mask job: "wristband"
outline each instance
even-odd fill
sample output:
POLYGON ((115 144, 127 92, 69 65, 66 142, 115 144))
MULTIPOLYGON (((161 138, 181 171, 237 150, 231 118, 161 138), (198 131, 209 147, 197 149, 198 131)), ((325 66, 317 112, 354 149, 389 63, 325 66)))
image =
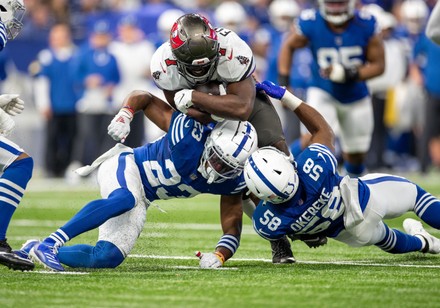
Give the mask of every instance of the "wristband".
POLYGON ((359 80, 359 71, 357 67, 347 67, 349 68, 344 68, 345 78, 346 82, 351 82, 359 80))
POLYGON ((132 116, 133 115, 135 114, 135 110, 133 109, 134 108, 128 105, 121 107, 124 108, 131 112, 132 116))
POLYGON ((282 98, 281 97, 281 102, 287 107, 291 110, 294 111, 299 107, 302 102, 302 100, 297 97, 287 90, 286 91, 282 98))
POLYGON ((223 265, 225 261, 225 257, 224 256, 221 252, 217 251, 213 253, 220 259, 222 265, 223 265))
POLYGON ((288 75, 283 75, 279 74, 278 77, 278 81, 280 86, 284 86, 285 87, 289 86, 290 80, 290 76, 288 75))
POLYGON ((230 234, 226 234, 222 236, 217 244, 216 249, 221 246, 231 251, 232 255, 235 253, 239 246, 240 239, 237 237, 233 235, 230 234))

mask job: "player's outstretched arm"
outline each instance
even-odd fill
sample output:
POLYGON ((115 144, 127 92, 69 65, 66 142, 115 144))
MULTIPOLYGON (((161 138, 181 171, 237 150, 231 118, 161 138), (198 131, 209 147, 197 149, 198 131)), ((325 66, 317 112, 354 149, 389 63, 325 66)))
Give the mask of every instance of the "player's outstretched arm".
POLYGON ((289 87, 290 72, 292 65, 292 61, 295 50, 304 47, 308 44, 308 39, 304 36, 300 34, 294 28, 286 39, 282 44, 279 52, 278 59, 278 81, 281 86, 289 87))
POLYGON ((137 90, 130 93, 124 100, 123 105, 117 115, 113 119, 108 127, 108 133, 114 140, 123 142, 130 132, 130 123, 132 120, 135 113, 142 110, 147 117, 161 129, 164 131, 168 131, 173 110, 166 102, 146 91, 137 90))
POLYGON ((426 33, 427 37, 431 39, 434 42, 440 45, 440 2, 437 2, 429 18, 426 29, 426 33))
POLYGON ((223 233, 223 235, 218 242, 214 252, 205 253, 197 252, 196 255, 200 260, 200 268, 217 268, 222 266, 224 262, 232 257, 238 248, 240 240, 242 225, 242 200, 241 195, 235 195, 229 196, 221 195, 221 222, 223 233))
POLYGON ((310 142, 313 143, 319 143, 325 145, 332 151, 334 151, 334 134, 332 129, 320 113, 315 109, 305 103, 285 88, 277 85, 269 81, 264 81, 256 85, 257 90, 262 90, 272 97, 280 100, 286 107, 295 112, 299 119, 306 127, 312 136, 310 142))

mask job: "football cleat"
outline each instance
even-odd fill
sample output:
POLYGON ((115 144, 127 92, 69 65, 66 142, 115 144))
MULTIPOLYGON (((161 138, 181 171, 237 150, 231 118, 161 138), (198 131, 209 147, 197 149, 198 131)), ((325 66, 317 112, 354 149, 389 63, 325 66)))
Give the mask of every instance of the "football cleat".
POLYGON ((30 254, 30 250, 38 243, 40 243, 40 241, 36 239, 29 239, 31 240, 27 240, 22 246, 20 250, 13 250, 13 253, 22 258, 29 259, 31 259, 30 254))
POLYGON ((272 256, 272 263, 277 264, 288 264, 295 263, 296 261, 294 257, 292 252, 290 243, 286 236, 278 240, 272 241, 271 240, 272 256))
POLYGON ((65 271, 59 260, 57 256, 57 246, 50 246, 44 242, 40 242, 42 243, 37 244, 30 249, 30 254, 33 260, 38 262, 48 269, 55 271, 65 271))
POLYGON ((421 222, 410 218, 404 219, 403 226, 405 232, 411 235, 416 236, 422 239, 425 243, 425 247, 420 251, 424 253, 439 254, 440 252, 440 239, 437 238, 428 233, 423 227, 421 222))
POLYGON ((8 267, 9 268, 14 270, 29 271, 33 270, 35 266, 33 262, 27 258, 23 258, 13 253, 11 248, 5 239, 0 241, 0 264, 1 264, 8 267))

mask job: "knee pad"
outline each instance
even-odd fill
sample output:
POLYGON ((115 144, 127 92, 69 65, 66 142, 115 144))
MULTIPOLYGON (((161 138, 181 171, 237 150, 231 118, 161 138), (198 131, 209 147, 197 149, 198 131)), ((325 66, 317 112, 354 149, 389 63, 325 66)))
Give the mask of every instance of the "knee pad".
POLYGON ((114 268, 121 264, 124 261, 125 257, 119 249, 119 248, 112 243, 107 241, 98 241, 93 249, 93 261, 92 268, 114 268))

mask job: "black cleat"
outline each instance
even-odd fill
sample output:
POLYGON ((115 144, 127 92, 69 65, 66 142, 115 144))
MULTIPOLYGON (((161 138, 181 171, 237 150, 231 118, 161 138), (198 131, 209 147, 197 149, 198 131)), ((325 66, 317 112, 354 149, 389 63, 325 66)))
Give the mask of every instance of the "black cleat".
POLYGON ((11 248, 7 242, 6 239, 4 240, 0 240, 0 264, 1 264, 8 267, 9 268, 14 270, 29 271, 33 270, 35 266, 33 262, 31 260, 24 258, 20 257, 13 253, 11 248))
POLYGON ((290 243, 286 235, 284 237, 280 239, 275 241, 271 241, 272 255, 272 263, 277 264, 288 264, 295 263, 296 261, 294 257, 292 252, 290 243))

